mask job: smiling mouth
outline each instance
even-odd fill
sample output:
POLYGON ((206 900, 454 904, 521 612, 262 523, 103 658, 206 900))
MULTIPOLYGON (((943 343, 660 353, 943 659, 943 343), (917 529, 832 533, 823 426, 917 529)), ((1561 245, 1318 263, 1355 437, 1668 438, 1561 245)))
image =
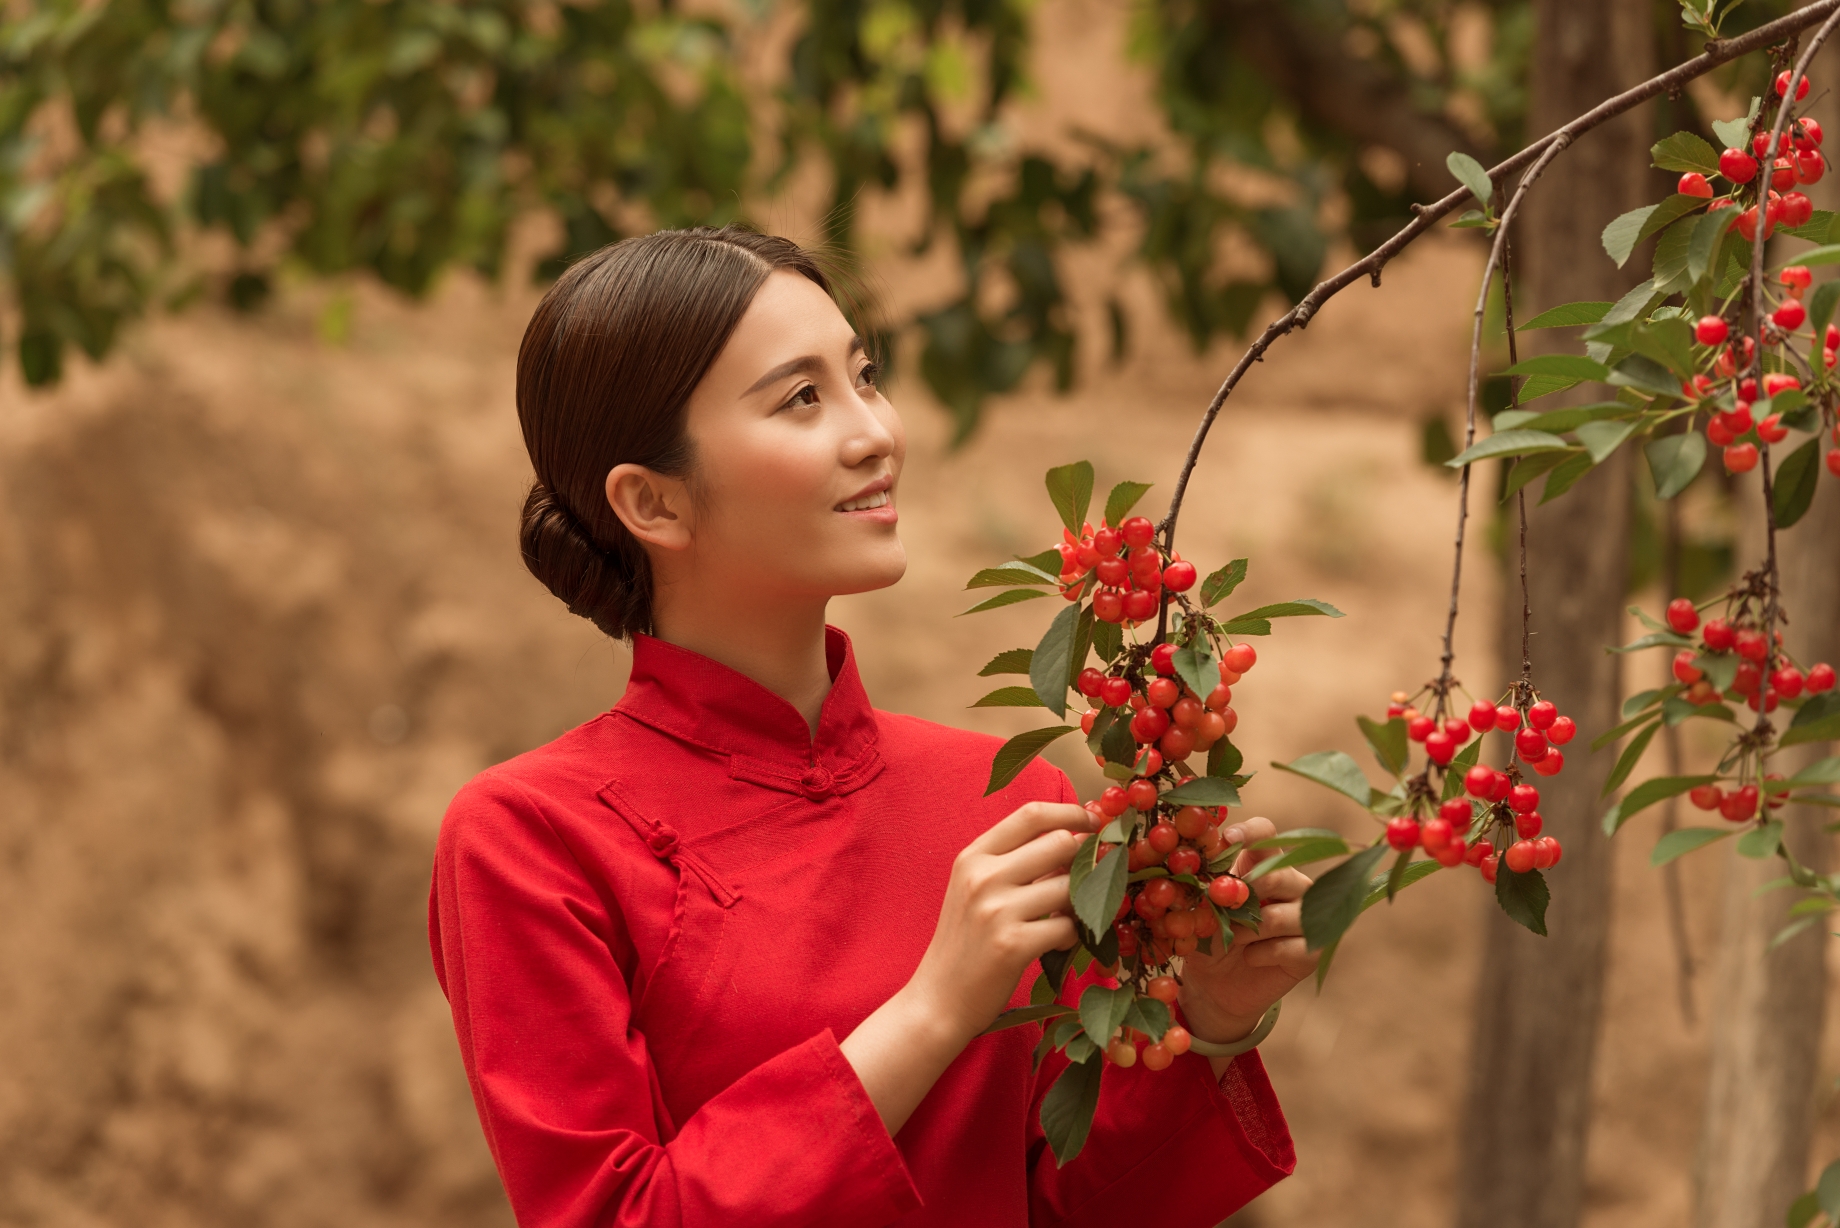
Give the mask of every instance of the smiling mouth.
POLYGON ((892 502, 890 494, 886 489, 872 494, 848 501, 837 506, 836 510, 843 512, 870 510, 888 505, 892 502))

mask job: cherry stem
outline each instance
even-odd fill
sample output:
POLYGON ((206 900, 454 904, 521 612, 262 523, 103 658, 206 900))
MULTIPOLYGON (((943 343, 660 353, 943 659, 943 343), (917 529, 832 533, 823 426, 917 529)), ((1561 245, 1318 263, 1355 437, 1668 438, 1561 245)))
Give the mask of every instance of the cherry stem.
MULTIPOLYGON (((1521 617, 1522 695, 1516 697, 1525 699, 1524 707, 1532 702, 1531 689, 1530 627, 1531 613, 1527 565, 1527 522, 1524 484, 1517 492, 1519 543, 1519 574, 1523 609, 1521 617)), ((1504 240, 1503 272, 1504 324, 1511 367, 1518 365, 1517 337, 1514 326, 1511 280, 1512 260, 1510 247, 1504 240)), ((1518 377, 1509 376, 1510 410, 1518 408, 1518 377)))
MULTIPOLYGON (((1168 511, 1158 526, 1165 552, 1173 553, 1174 531, 1186 490, 1206 438, 1223 405, 1252 365, 1280 338, 1307 325, 1327 300, 1365 276, 1378 288, 1385 265, 1419 237, 1472 198, 1468 188, 1459 188, 1431 205, 1413 205, 1415 219, 1359 261, 1316 285, 1295 307, 1269 324, 1235 364, 1205 409, 1177 479, 1168 511)), ((1602 103, 1552 133, 1532 143, 1487 172, 1496 183, 1535 163, 1560 138, 1568 142, 1654 97, 1680 90, 1685 84, 1726 63, 1796 34, 1828 16, 1830 27, 1840 15, 1840 0, 1820 0, 1732 39, 1711 41, 1704 53, 1602 103)))

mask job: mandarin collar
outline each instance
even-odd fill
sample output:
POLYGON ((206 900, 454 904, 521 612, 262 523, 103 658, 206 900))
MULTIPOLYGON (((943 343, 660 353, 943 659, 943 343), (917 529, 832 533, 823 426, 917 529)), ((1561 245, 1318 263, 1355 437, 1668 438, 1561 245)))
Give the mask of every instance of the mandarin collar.
POLYGON ((702 654, 648 635, 633 635, 633 665, 627 689, 613 710, 688 743, 732 757, 738 774, 761 772, 774 777, 809 778, 819 769, 840 787, 853 778, 864 781, 878 758, 876 718, 859 676, 850 639, 841 629, 826 625, 826 656, 832 685, 823 702, 815 738, 798 709, 751 678, 702 654))

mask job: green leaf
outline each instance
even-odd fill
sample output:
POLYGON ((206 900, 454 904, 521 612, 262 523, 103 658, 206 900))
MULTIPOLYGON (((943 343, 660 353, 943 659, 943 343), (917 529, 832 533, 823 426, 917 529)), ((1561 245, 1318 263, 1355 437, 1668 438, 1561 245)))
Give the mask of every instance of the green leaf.
POLYGON ((1616 741, 1639 726, 1658 719, 1661 714, 1654 712, 1648 712, 1629 719, 1595 738, 1590 744, 1593 751, 1599 750, 1616 741))
POLYGON ((1840 262, 1840 244, 1827 244, 1799 254, 1795 257, 1795 263, 1807 266, 1825 265, 1840 262))
POLYGON ((1135 759, 1135 742, 1129 728, 1129 721, 1121 716, 1111 723, 1103 733, 1100 752, 1109 764, 1131 766, 1135 759))
POLYGON ((1694 226, 1685 222, 1664 229, 1656 245, 1652 268, 1658 290, 1668 294, 1687 292, 1690 286, 1689 266, 1694 226))
POLYGON ((1401 871, 1375 876, 1369 883, 1368 894, 1363 902, 1362 912, 1388 897, 1389 886, 1393 895, 1438 871, 1441 867, 1438 862, 1426 860, 1407 863, 1401 871))
POLYGON ((1193 777, 1162 794, 1160 800, 1166 803, 1179 805, 1218 806, 1239 806, 1241 802, 1236 788, 1227 778, 1211 775, 1193 777))
POLYGON ((1685 489, 1701 471, 1706 460, 1707 446, 1704 436, 1696 431, 1689 430, 1681 434, 1665 436, 1652 440, 1643 447, 1654 481, 1658 499, 1671 499, 1685 489))
POLYGON ((1526 359, 1506 369, 1502 374, 1537 376, 1546 375, 1563 377, 1577 381, 1588 380, 1602 381, 1608 376, 1608 369, 1603 364, 1579 355, 1556 354, 1538 356, 1526 359))
POLYGON ((1761 860, 1775 855, 1781 843, 1785 825, 1780 820, 1769 820, 1746 832, 1738 841, 1737 850, 1740 855, 1753 860, 1761 860))
POLYGON ((1122 1025, 1135 996, 1135 990, 1129 986, 1113 988, 1092 984, 1082 992, 1079 1007, 1080 1020, 1087 1036, 1102 1050, 1109 1042, 1114 1031, 1122 1025))
POLYGON ((1052 1149, 1058 1166, 1064 1166, 1080 1153, 1089 1134, 1098 1102, 1104 1060, 1096 1059, 1081 1063, 1070 1063, 1057 1078, 1044 1097, 1040 1112, 1040 1119, 1045 1138, 1052 1149))
POLYGON ((1662 726, 1661 722, 1655 721, 1643 728, 1624 749, 1602 791, 1605 796, 1621 786, 1628 777, 1657 732, 1662 726))
POLYGON ((1792 788, 1822 784, 1840 783, 1840 756, 1832 756, 1806 767, 1784 782, 1780 782, 1780 789, 1766 789, 1766 792, 1786 791, 1792 788))
POLYGON ((1048 593, 1039 589, 1017 588, 1004 591, 962 612, 960 616, 998 608, 1027 600, 1046 597, 1048 593))
POLYGON ((1219 625, 1218 630, 1224 634, 1241 636, 1254 635, 1271 635, 1271 626, 1269 620, 1254 618, 1240 618, 1219 625))
POLYGON ((1152 484, 1129 481, 1123 481, 1114 486, 1107 499, 1104 519, 1107 524, 1117 527, 1146 492, 1151 489, 1152 484))
POLYGON ((1547 936, 1544 918, 1550 895, 1542 874, 1536 869, 1523 873, 1517 873, 1506 866, 1505 859, 1498 863, 1495 892, 1498 904, 1509 918, 1540 936, 1547 936))
POLYGON ((1539 503, 1543 504, 1561 496, 1594 467, 1592 459, 1586 452, 1570 453, 1548 476, 1539 503))
POLYGON ((1650 148, 1654 167, 1665 170, 1684 172, 1694 171, 1710 176, 1718 173, 1717 155, 1709 144, 1693 132, 1681 131, 1661 140, 1650 148))
POLYGON ((1633 433, 1639 423, 1631 421, 1620 422, 1606 421, 1584 423, 1575 432, 1580 442, 1584 444, 1594 464, 1602 462, 1633 433))
POLYGON ((1840 1160, 1828 1165, 1821 1173, 1816 1186, 1816 1194, 1821 1211, 1835 1224, 1840 1224, 1840 1160))
POLYGON ((1095 622, 1092 635, 1093 649, 1101 659, 1109 663, 1116 660, 1123 648, 1123 630, 1117 623, 1095 622))
POLYGON ((1786 1217, 1787 1228, 1806 1228, 1820 1212, 1817 1194, 1813 1191, 1809 1191, 1798 1198, 1791 1204, 1786 1217))
POLYGON ((982 587, 1021 586, 1058 586, 1058 576, 1050 575, 1018 561, 997 567, 983 569, 976 573, 965 586, 968 590, 982 587))
POLYGON ((1108 856, 1070 892, 1076 918, 1093 934, 1102 934, 1110 928, 1117 910, 1125 895, 1128 873, 1128 855, 1121 847, 1108 856))
POLYGON ((1815 697, 1802 705, 1791 722, 1790 727, 1779 740, 1779 747, 1814 742, 1822 742, 1840 739, 1840 690, 1834 690, 1815 697))
POLYGON ((1750 148, 1750 129, 1753 116, 1748 116, 1722 121, 1712 121, 1711 126, 1724 147, 1748 152, 1750 148))
MULTIPOLYGON (((1625 699, 1620 714, 1625 718, 1633 717, 1658 703, 1670 694, 1679 692, 1679 684, 1671 684, 1667 687, 1647 690, 1639 692, 1625 699)), ((1593 741, 1593 749, 1599 744, 1593 741)))
POLYGON ((1587 330, 1585 335, 1588 340, 1614 328, 1618 325, 1645 318, 1658 300, 1652 276, 1624 294, 1610 309, 1599 324, 1587 330))
MULTIPOLYGON (((1034 1004, 1005 1011, 978 1035, 988 1035, 999 1031, 1072 1013, 1069 1007, 1050 1002, 1042 1004, 1034 1004)), ((1038 978, 1037 984, 1045 984, 1045 980, 1038 978)))
POLYGON ((1696 283, 1704 279, 1711 268, 1724 238, 1739 212, 1733 208, 1708 213, 1694 221, 1692 238, 1688 253, 1687 276, 1696 283))
POLYGON ((1525 405, 1546 395, 1571 388, 1582 381, 1576 378, 1547 375, 1528 376, 1519 389, 1517 399, 1519 404, 1525 405))
POLYGON ((1088 510, 1094 483, 1093 468, 1089 462, 1082 461, 1048 470, 1045 479, 1047 491, 1063 523, 1069 531, 1079 535, 1088 510))
POLYGON ((1009 739, 997 752, 993 761, 990 779, 984 796, 989 796, 1013 781, 1027 765, 1047 746, 1062 736, 1077 731, 1077 726, 1056 725, 1028 731, 1009 739))
POLYGON ((1556 468, 1576 453, 1568 449, 1564 451, 1550 451, 1531 454, 1515 461, 1504 487, 1502 498, 1503 502, 1534 480, 1556 468))
POLYGON ((1035 555, 1017 558, 1012 561, 1028 566, 1043 574, 1058 577, 1064 566, 1064 561, 1057 547, 1051 547, 1035 555))
POLYGON ((1624 654, 1659 646, 1679 648, 1691 647, 1694 641, 1688 637, 1669 631, 1650 633, 1628 644, 1610 648, 1605 651, 1615 654, 1624 654))
POLYGON ((1236 616, 1233 621, 1252 620, 1256 619, 1265 620, 1276 618, 1321 615, 1337 618, 1344 617, 1343 612, 1328 603, 1315 599, 1299 599, 1263 606, 1236 616))
POLYGON ((1821 439, 1817 436, 1809 439, 1798 447, 1777 467, 1774 477, 1773 504, 1774 518, 1779 529, 1791 527, 1807 513, 1816 492, 1820 470, 1821 439))
POLYGON ((1197 695, 1205 699, 1219 682, 1220 676, 1209 642, 1204 635, 1197 634, 1192 642, 1176 650, 1173 657, 1173 664, 1177 674, 1197 695))
POLYGON ((1230 777, 1236 775, 1243 764, 1243 755, 1227 737, 1221 737, 1209 750, 1206 775, 1213 777, 1230 777))
POLYGON ((1812 214, 1809 222, 1799 227, 1778 227, 1778 233, 1787 234, 1817 244, 1824 244, 1834 241, 1836 237, 1836 222, 1840 220, 1840 215, 1832 211, 1816 209, 1812 214))
POLYGON ((1247 576, 1248 560, 1243 557, 1232 561, 1207 577, 1201 586, 1200 598, 1204 608, 1209 608, 1232 593, 1247 576))
MULTIPOLYGON (((1348 854, 1350 849, 1346 841, 1339 835, 1330 833, 1294 842, 1285 852, 1276 857, 1264 860, 1251 867, 1243 876, 1249 882, 1255 881, 1266 874, 1289 867, 1309 864, 1348 854)), ((1263 845, 1271 842, 1259 842, 1263 845)))
POLYGON ((1124 1026, 1134 1028, 1154 1040, 1161 1040, 1173 1022, 1168 1007, 1157 999, 1146 997, 1136 997, 1132 1003, 1124 1019, 1124 1026))
POLYGON ((1660 867, 1686 854, 1734 834, 1734 828, 1683 827, 1667 833, 1657 842, 1650 859, 1652 867, 1660 867))
POLYGON ((1387 843, 1380 841, 1350 857, 1318 878, 1306 892, 1301 903, 1302 926, 1308 950, 1316 951, 1337 942, 1360 914, 1368 892, 1368 880, 1373 868, 1387 851, 1387 843))
POLYGON ((1500 456, 1521 456, 1538 452, 1569 449, 1571 445, 1558 436, 1539 431, 1508 430, 1498 432, 1467 449, 1446 463, 1447 467, 1459 469, 1478 461, 1500 456))
POLYGON ((970 706, 974 708, 1009 707, 1044 707, 1038 695, 1030 687, 1016 686, 996 688, 970 706))
POLYGON ((1450 223, 1450 228, 1488 228, 1493 224, 1488 214, 1481 210, 1472 209, 1465 212, 1454 222, 1450 223))
POLYGON ((1699 785, 1712 783, 1719 778, 1715 775, 1690 775, 1653 778, 1640 784, 1606 812, 1603 822, 1605 833, 1612 836, 1635 814, 1660 801, 1682 794, 1699 785))
POLYGON ((1029 677, 1032 687, 1044 706, 1058 717, 1065 716, 1071 654, 1081 608, 1079 604, 1067 604, 1055 618, 1032 654, 1029 677))
POLYGON ((1695 373, 1698 361, 1694 351, 1694 338, 1691 326, 1682 318, 1667 318, 1634 325, 1631 334, 1631 348, 1661 364, 1673 375, 1673 394, 1685 396, 1681 384, 1695 373))
POLYGON ((1627 262, 1648 222, 1661 208, 1660 204, 1642 207, 1623 214, 1609 223, 1602 233, 1602 245, 1619 268, 1627 262))
POLYGON ((1005 651, 998 654, 980 671, 978 676, 983 677, 1007 674, 1028 674, 1033 651, 1024 647, 1005 651))
POLYGON ((1630 388, 1653 395, 1680 399, 1682 395, 1681 382, 1665 366, 1644 354, 1630 354, 1622 359, 1611 369, 1607 382, 1613 386, 1630 388))
POLYGON ((1807 325, 1815 336, 1821 336, 1833 316, 1836 304, 1840 302, 1840 280, 1831 280, 1823 282, 1815 288, 1809 301, 1807 325))
POLYGON ((1601 320, 1611 306, 1610 302, 1581 301, 1554 307, 1517 326, 1519 331, 1558 327, 1568 327, 1595 323, 1601 320))
POLYGON ((1733 652, 1717 653, 1699 652, 1694 658, 1693 663, 1721 693, 1730 690, 1734 682, 1739 659, 1733 652))
POLYGON ((1627 404, 1613 401, 1547 411, 1506 411, 1494 416, 1493 425, 1497 431, 1512 429, 1528 429, 1558 434, 1573 430, 1585 423, 1611 419, 1632 417, 1638 412, 1627 404))
POLYGON ((1324 751, 1305 755, 1287 764, 1273 761, 1272 766, 1304 777, 1350 797, 1364 809, 1368 808, 1372 789, 1363 771, 1352 757, 1341 751, 1324 751))
POLYGON ((1467 769, 1477 763, 1484 741, 1483 737, 1476 737, 1460 750, 1453 760, 1445 774, 1442 786, 1440 801, 1449 800, 1454 797, 1462 796, 1464 792, 1463 777, 1467 769))
POLYGON ((1456 179, 1467 188, 1483 208, 1487 208, 1493 194, 1494 188, 1488 172, 1475 158, 1459 151, 1454 151, 1447 156, 1447 167, 1456 179))
POLYGON ((1409 763, 1409 740, 1404 719, 1396 716, 1383 723, 1374 721, 1365 716, 1356 716, 1357 723, 1383 769, 1396 777, 1402 776, 1409 763))

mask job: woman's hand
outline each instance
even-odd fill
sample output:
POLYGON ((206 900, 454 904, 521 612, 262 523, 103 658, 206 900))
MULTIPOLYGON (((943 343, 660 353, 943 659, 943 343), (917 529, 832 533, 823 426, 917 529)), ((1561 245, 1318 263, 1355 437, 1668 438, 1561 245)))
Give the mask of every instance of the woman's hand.
MULTIPOLYGON (((1293 867, 1266 874, 1252 883, 1261 904, 1261 925, 1256 932, 1237 924, 1232 927, 1231 944, 1207 956, 1198 952, 1185 957, 1180 1004, 1192 1035, 1216 1043, 1231 1043, 1251 1034, 1268 1008, 1315 970, 1321 954, 1308 951, 1302 933, 1300 900, 1312 880, 1293 867)), ((1251 846, 1276 834, 1272 821, 1261 817, 1228 827, 1223 833, 1231 845, 1251 846)), ((1277 855, 1280 850, 1242 847, 1233 870, 1242 876, 1260 861, 1277 855)))
POLYGON ((1005 1008, 1028 964, 1050 949, 1069 949, 1077 940, 1069 895, 1068 867, 1083 835, 1093 830, 1091 817, 1080 805, 1041 803, 1025 804, 970 843, 955 859, 933 938, 908 983, 843 1041, 841 1049, 859 1076, 891 1135, 898 1131, 950 1062, 1005 1008))

